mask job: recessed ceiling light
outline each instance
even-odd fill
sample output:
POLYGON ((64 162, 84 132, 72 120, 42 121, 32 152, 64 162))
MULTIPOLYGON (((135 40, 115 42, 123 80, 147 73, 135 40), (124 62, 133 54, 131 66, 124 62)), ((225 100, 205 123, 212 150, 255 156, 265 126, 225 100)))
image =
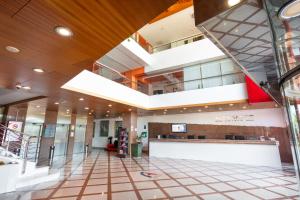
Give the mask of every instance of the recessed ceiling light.
POLYGON ((69 112, 71 110, 67 109, 66 112, 69 112))
POLYGON ((43 73, 45 71, 43 69, 39 68, 33 68, 33 71, 39 73, 43 73))
POLYGON ((84 98, 79 98, 79 101, 84 101, 84 98))
POLYGON ((108 113, 106 116, 107 117, 109 117, 108 113))
POLYGON ((54 28, 55 32, 61 36, 65 37, 69 37, 73 35, 72 31, 70 31, 72 30, 66 27, 60 26, 58 26, 54 28))
POLYGON ((40 108, 40 105, 37 105, 36 108, 40 108))
POLYGON ((56 102, 53 104, 58 105, 59 105, 59 102, 56 102))
POLYGON ((6 46, 6 48, 5 46, 6 50, 12 53, 18 53, 21 51, 17 48, 12 46, 6 46))
POLYGON ((112 104, 109 104, 108 107, 112 107, 112 104))
POLYGON ((89 115, 92 115, 92 113, 89 113, 89 115))
POLYGON ((183 110, 186 110, 188 108, 183 108, 183 110))
POLYGON ((89 107, 86 107, 83 109, 88 110, 89 110, 89 107))
POLYGON ((30 90, 32 88, 29 86, 22 86, 22 88, 26 90, 30 90))
POLYGON ((228 0, 227 2, 229 7, 231 7, 236 5, 241 2, 239 1, 241 0, 228 0))
POLYGON ((108 110, 105 112, 110 113, 110 111, 108 110))
POLYGON ((19 83, 17 83, 16 86, 17 89, 21 89, 22 87, 23 86, 19 83))
POLYGON ((235 104, 230 103, 229 106, 233 106, 235 104))
POLYGON ((300 0, 293 0, 295 1, 290 1, 282 7, 279 11, 279 16, 283 19, 289 19, 295 17, 300 16, 300 0))
POLYGON ((128 109, 128 111, 132 111, 132 109, 128 109))

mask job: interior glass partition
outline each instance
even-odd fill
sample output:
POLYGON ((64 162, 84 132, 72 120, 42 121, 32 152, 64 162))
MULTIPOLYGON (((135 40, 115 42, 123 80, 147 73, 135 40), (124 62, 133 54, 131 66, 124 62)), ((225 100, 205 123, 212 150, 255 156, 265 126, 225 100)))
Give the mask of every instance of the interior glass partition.
POLYGON ((75 132, 74 141, 73 153, 80 153, 84 152, 85 142, 85 136, 86 130, 87 118, 85 116, 81 116, 77 115, 76 120, 75 132))
POLYGON ((69 125, 67 124, 57 124, 56 126, 56 130, 54 142, 55 148, 54 155, 57 156, 65 155, 66 154, 68 141, 69 125))
POLYGON ((264 5, 267 11, 271 29, 272 30, 274 49, 275 51, 278 69, 278 74, 280 78, 278 82, 281 88, 281 92, 284 98, 284 103, 286 107, 287 119, 289 123, 289 129, 291 137, 291 143, 293 152, 295 169, 299 178, 300 145, 300 22, 300 16, 288 18, 283 18, 281 15, 281 11, 285 6, 294 1, 282 0, 283 1, 265 0, 264 5))

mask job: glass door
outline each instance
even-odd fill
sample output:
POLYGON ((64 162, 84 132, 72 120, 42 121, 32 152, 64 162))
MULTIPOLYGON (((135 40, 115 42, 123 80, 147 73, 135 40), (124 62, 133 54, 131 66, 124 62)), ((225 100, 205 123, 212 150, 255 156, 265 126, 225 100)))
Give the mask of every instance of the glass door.
POLYGON ((57 124, 56 129, 55 138, 54 142, 55 148, 54 155, 57 156, 65 155, 67 150, 68 138, 69 129, 69 125, 65 124, 57 124))
POLYGON ((84 151, 85 139, 86 125, 76 125, 75 129, 75 133, 74 144, 73 153, 83 153, 84 151))

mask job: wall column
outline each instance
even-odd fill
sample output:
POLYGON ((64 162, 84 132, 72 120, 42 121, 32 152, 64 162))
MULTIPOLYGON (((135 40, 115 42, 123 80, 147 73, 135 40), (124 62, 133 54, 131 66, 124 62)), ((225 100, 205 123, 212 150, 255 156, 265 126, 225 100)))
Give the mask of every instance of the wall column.
POLYGON ((128 153, 131 157, 131 144, 136 143, 137 129, 137 111, 129 111, 131 112, 126 112, 123 117, 123 127, 127 129, 128 135, 128 153))
POLYGON ((41 137, 39 154, 38 159, 38 165, 48 165, 49 155, 50 146, 54 145, 54 141, 55 137, 56 127, 58 115, 58 113, 59 112, 55 111, 46 110, 45 115, 44 125, 44 129, 43 133, 41 137), (45 133, 47 128, 47 134, 49 135, 45 135, 45 133))
POLYGON ((92 142, 94 130, 94 116, 90 115, 88 115, 87 120, 86 130, 85 139, 85 145, 87 145, 88 143, 89 147, 89 151, 91 151, 92 147, 92 142))
POLYGON ((71 117, 71 121, 69 130, 68 139, 67 151, 67 155, 71 155, 73 154, 74 142, 75 136, 76 120, 76 114, 74 114, 72 113, 71 117))

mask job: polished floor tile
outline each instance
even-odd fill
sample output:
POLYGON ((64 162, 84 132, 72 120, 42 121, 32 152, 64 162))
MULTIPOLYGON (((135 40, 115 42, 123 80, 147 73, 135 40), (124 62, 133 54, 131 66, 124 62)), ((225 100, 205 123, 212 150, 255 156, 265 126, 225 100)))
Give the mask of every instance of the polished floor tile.
POLYGON ((144 200, 156 199, 158 200, 254 200, 258 199, 291 200, 300 200, 299 195, 299 188, 293 166, 284 163, 283 169, 279 169, 261 166, 252 166, 233 164, 192 160, 175 159, 157 158, 145 156, 141 158, 129 158, 121 159, 116 157, 114 153, 110 153, 100 150, 95 150, 86 158, 83 153, 74 155, 68 159, 57 158, 51 170, 52 171, 59 170, 62 174, 59 180, 22 188, 15 192, 0 195, 0 200, 29 200, 31 199, 48 200, 144 200))

